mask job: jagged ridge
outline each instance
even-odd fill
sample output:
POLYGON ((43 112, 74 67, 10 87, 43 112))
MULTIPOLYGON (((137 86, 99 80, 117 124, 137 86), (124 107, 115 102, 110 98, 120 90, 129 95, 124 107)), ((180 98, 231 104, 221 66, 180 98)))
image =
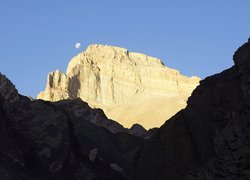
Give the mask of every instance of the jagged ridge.
POLYGON ((236 51, 233 58, 235 63, 233 67, 218 74, 209 77, 203 80, 190 97, 186 108, 178 113, 161 127, 156 135, 148 142, 143 147, 138 156, 137 163, 136 179, 173 179, 184 180, 188 179, 192 180, 223 179, 249 179, 250 169, 249 162, 250 154, 250 84, 250 40, 236 51))
MULTIPOLYGON (((51 102, 40 100, 32 100, 18 94, 13 84, 4 76, 0 74, 0 174, 0 180, 66 180, 89 179, 130 179, 132 172, 131 164, 134 156, 145 139, 128 134, 134 132, 126 129, 117 123, 106 118, 102 110, 98 109, 91 109, 86 103, 79 99, 55 102, 51 102), (5 94, 9 91, 9 94, 5 94)), ((142 135, 141 129, 137 135, 142 135)))

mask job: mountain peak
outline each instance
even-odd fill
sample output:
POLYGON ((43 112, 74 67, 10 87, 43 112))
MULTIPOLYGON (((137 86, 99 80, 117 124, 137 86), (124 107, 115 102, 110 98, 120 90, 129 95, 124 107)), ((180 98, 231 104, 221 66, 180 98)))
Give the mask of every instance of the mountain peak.
POLYGON ((159 127, 167 119, 181 109, 185 107, 187 99, 193 90, 199 83, 200 78, 194 77, 188 77, 181 75, 179 71, 166 67, 160 59, 138 53, 130 52, 127 49, 113 46, 95 44, 87 47, 85 51, 72 58, 68 65, 66 74, 58 72, 48 74, 48 82, 45 91, 39 94, 38 98, 51 101, 56 101, 64 99, 69 99, 80 98, 85 101, 93 107, 101 108, 109 118, 114 119, 126 127, 130 127, 136 123, 142 124, 146 128, 159 127), (163 106, 169 106, 169 111, 159 111, 163 106), (129 116, 127 110, 130 111, 129 116))
POLYGON ((15 87, 9 79, 4 75, 0 73, 0 98, 1 98, 11 103, 19 99, 18 91, 17 91, 15 87))
MULTIPOLYGON (((93 57, 97 57, 94 59, 98 59, 99 61, 104 60, 109 60, 111 61, 115 59, 122 59, 137 63, 147 63, 147 62, 152 64, 153 63, 156 65, 160 65, 160 66, 164 65, 163 61, 160 60, 160 59, 143 54, 135 52, 130 52, 128 49, 120 47, 107 45, 97 44, 92 44, 87 47, 86 51, 85 51, 81 53, 76 56, 79 59, 81 59, 86 56, 93 57)), ((121 63, 124 61, 120 61, 121 63)))
POLYGON ((107 45, 99 44, 92 44, 88 46, 86 50, 86 52, 92 51, 95 50, 93 51, 100 50, 112 50, 118 52, 124 53, 128 52, 128 49, 116 46, 107 45))

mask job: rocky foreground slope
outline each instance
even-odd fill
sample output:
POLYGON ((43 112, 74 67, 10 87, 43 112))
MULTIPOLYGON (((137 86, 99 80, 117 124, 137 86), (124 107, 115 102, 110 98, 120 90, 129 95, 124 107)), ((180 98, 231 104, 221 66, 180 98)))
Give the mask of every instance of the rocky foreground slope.
POLYGON ((122 48, 102 45, 90 45, 86 51, 81 53, 72 59, 69 63, 66 74, 59 71, 52 72, 48 76, 47 83, 45 91, 40 93, 37 97, 39 99, 54 101, 65 99, 71 99, 80 98, 91 106, 103 109, 105 113, 110 119, 113 119, 129 129, 133 124, 139 123, 147 129, 160 126, 169 118, 186 106, 186 102, 192 91, 198 84, 200 79, 197 77, 187 77, 182 75, 176 70, 165 67, 159 59, 147 56, 142 54, 130 52, 126 49, 122 48))
POLYGON ((173 179, 184 180, 188 179, 195 180, 215 180, 219 179, 230 180, 243 180, 250 179, 250 38, 249 41, 237 50, 233 57, 235 65, 231 68, 220 73, 207 78, 199 83, 200 84, 194 91, 191 97, 189 98, 187 107, 178 113, 161 127, 156 135, 148 142, 144 144, 138 156, 135 175, 136 179, 148 179, 152 180, 161 179, 173 179))
POLYGON ((0 72, 0 180, 56 180, 109 179, 131 179, 133 170, 132 166, 134 157, 145 140, 137 136, 130 135, 134 133, 140 135, 144 132, 141 128, 138 133, 137 128, 128 130, 114 121, 107 119, 102 110, 98 109, 91 109, 86 103, 79 99, 59 101, 54 103, 41 100, 35 100, 33 101, 26 97, 19 95, 13 84, 4 76, 0 72))

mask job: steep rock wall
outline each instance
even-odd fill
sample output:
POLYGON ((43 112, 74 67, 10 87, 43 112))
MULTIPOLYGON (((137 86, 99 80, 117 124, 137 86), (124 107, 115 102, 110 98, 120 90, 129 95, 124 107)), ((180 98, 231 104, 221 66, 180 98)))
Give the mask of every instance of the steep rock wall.
POLYGON ((69 63, 66 74, 59 71, 52 72, 48 75, 48 79, 45 91, 40 93, 36 98, 52 101, 56 101, 64 99, 74 99, 78 97, 87 102, 90 106, 95 107, 102 108, 108 117, 117 121, 126 127, 131 127, 134 123, 139 123, 147 128, 158 127, 164 123, 164 121, 186 106, 186 101, 195 87, 199 84, 199 77, 187 77, 180 74, 177 70, 169 68, 163 65, 162 61, 156 58, 137 53, 130 52, 126 49, 122 48, 103 45, 91 45, 83 52, 74 57, 69 63), (164 111, 162 108, 165 106, 164 111))

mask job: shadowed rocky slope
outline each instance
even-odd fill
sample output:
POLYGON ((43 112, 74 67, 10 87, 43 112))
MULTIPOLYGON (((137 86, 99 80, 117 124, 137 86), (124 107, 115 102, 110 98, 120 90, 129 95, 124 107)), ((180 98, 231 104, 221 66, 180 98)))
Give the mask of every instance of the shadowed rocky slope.
POLYGON ((200 84, 194 91, 191 97, 189 98, 187 107, 178 113, 164 124, 153 138, 143 146, 138 156, 137 162, 137 168, 135 174, 136 179, 150 179, 154 180, 159 179, 222 179, 250 179, 250 40, 245 44, 236 51, 233 58, 235 65, 231 68, 220 73, 207 78, 199 83, 200 84))
POLYGON ((92 109, 85 103, 79 99, 73 100, 67 100, 54 103, 38 100, 32 101, 26 97, 20 96, 10 81, 4 76, 0 74, 0 171, 0 180, 55 180, 106 179, 128 179, 132 173, 132 169, 131 165, 135 155, 144 139, 125 133, 132 130, 124 129, 122 126, 115 122, 107 119, 102 110, 98 109, 92 109))

